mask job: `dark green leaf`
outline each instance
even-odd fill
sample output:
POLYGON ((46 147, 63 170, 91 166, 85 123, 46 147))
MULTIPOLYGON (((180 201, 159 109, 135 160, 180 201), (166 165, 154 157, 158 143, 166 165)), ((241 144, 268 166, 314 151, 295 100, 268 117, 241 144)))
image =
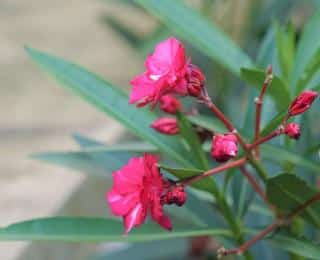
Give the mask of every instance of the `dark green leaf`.
MULTIPOLYGON (((271 96, 275 102, 278 109, 280 111, 284 109, 289 105, 290 101, 290 94, 288 88, 282 79, 274 75, 274 77, 271 84, 268 88, 266 92, 266 94, 271 96)), ((241 77, 245 80, 250 84, 254 86, 260 91, 265 78, 265 72, 261 70, 253 69, 242 68, 241 71, 241 77)))
POLYGON ((219 236, 224 235, 229 235, 228 231, 220 229, 215 229, 188 227, 180 227, 176 226, 172 232, 165 231, 158 225, 152 223, 144 225, 134 230, 126 237, 123 236, 123 226, 121 222, 117 220, 100 218, 70 217, 55 217, 51 218, 36 219, 17 223, 10 225, 7 227, 0 228, 0 240, 5 241, 11 240, 22 241, 30 240, 47 241, 88 242, 117 241, 128 242, 149 241, 183 237, 188 237, 204 235, 215 235, 219 236))
POLYGON ((156 116, 146 109, 137 109, 133 106, 128 104, 128 97, 117 88, 95 75, 78 66, 59 58, 54 57, 30 48, 25 48, 32 59, 53 76, 57 81, 100 109, 116 119, 139 137, 146 140, 157 147, 163 152, 176 161, 186 166, 190 166, 190 161, 185 153, 185 150, 177 137, 170 137, 157 133, 148 126, 156 119, 156 116))
POLYGON ((194 159, 195 164, 201 169, 205 170, 209 167, 207 158, 205 153, 200 142, 199 138, 191 124, 188 120, 182 113, 178 112, 177 115, 178 122, 180 133, 188 145, 189 151, 188 151, 192 156, 194 159))
POLYGON ((213 59, 235 74, 240 76, 240 67, 248 67, 252 66, 252 61, 226 34, 212 23, 202 16, 196 11, 186 6, 182 1, 178 0, 174 1, 170 0, 135 0, 134 2, 138 3, 163 21, 167 26, 178 34, 178 35, 191 43, 200 51, 209 57, 213 59))
MULTIPOLYGON (((267 184, 267 194, 268 200, 283 212, 289 214, 301 205, 306 201, 313 197, 317 192, 316 190, 312 188, 304 181, 296 176, 292 174, 282 174, 275 177, 268 179, 267 184)), ((303 214, 307 219, 318 227, 320 227, 320 203, 317 202, 306 208, 303 214)))

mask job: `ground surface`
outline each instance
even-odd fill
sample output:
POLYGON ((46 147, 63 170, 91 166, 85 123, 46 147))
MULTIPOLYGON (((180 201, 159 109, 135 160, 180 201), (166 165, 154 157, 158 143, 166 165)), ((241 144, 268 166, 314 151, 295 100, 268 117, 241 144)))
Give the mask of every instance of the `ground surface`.
MULTIPOLYGON (((122 10, 117 6, 100 1, 73 0, 69 1, 59 0, 54 1, 42 0, 1 0, 0 5, 0 148, 0 225, 4 226, 10 223, 31 218, 58 214, 69 215, 96 215, 105 213, 103 197, 104 185, 100 180, 87 179, 81 174, 27 159, 29 154, 41 151, 76 149, 69 135, 76 131, 112 143, 121 133, 119 125, 78 98, 58 87, 56 83, 47 77, 32 63, 22 49, 25 44, 69 59, 86 67, 123 86, 128 86, 128 79, 140 70, 142 62, 130 47, 115 33, 99 21, 102 15, 109 13, 128 14, 128 10, 122 10), (92 199, 96 199, 96 203, 92 205, 92 199)), ((0 243, 0 259, 11 260, 20 255, 20 259, 26 260, 59 259, 80 259, 87 254, 87 245, 69 245, 54 243, 38 243, 26 248, 26 243, 14 243, 0 243)), ((131 19, 142 19, 130 14, 131 19)), ((121 16, 127 20, 128 15, 121 16)))

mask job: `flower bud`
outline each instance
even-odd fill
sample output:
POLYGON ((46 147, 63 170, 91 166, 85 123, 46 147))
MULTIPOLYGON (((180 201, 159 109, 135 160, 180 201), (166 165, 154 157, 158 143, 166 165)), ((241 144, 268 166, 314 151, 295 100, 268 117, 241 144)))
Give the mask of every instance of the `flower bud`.
POLYGON ((290 116, 294 116, 305 112, 305 111, 309 109, 313 102, 318 96, 319 95, 317 92, 309 90, 305 90, 307 91, 304 91, 294 99, 289 108, 289 114, 290 116))
POLYGON ((219 162, 225 162, 232 158, 236 156, 238 152, 237 142, 237 138, 234 134, 230 133, 226 133, 228 134, 217 134, 213 136, 212 143, 211 154, 214 159, 219 162))
POLYGON ((292 122, 293 123, 290 123, 285 126, 284 133, 291 138, 296 139, 296 140, 299 139, 299 138, 301 134, 300 125, 296 123, 292 122))
POLYGON ((202 71, 196 66, 192 64, 190 64, 188 65, 187 74, 187 88, 189 95, 196 97, 199 97, 201 94, 202 90, 204 86, 205 81, 205 77, 202 71))
POLYGON ((175 204, 178 206, 182 206, 186 202, 187 196, 183 186, 174 186, 165 194, 164 199, 164 203, 167 204, 175 204))
POLYGON ((174 135, 178 133, 179 133, 179 129, 177 121, 175 118, 171 118, 163 117, 154 121, 151 125, 152 128, 161 133, 169 135, 174 135))
POLYGON ((162 97, 161 96, 160 103, 160 109, 164 111, 165 112, 169 113, 174 114, 183 107, 180 101, 172 95, 166 95, 162 97))

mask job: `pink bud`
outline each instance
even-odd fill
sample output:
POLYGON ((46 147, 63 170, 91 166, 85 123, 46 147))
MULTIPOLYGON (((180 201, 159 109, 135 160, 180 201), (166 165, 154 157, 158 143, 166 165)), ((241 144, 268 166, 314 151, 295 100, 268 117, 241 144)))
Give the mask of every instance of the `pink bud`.
POLYGON ((188 65, 187 74, 187 88, 189 95, 196 97, 199 97, 204 86, 205 81, 205 77, 202 71, 196 66, 192 64, 190 64, 188 65))
POLYGON ((164 199, 164 203, 169 204, 175 204, 178 206, 182 206, 186 202, 187 196, 183 186, 174 186, 165 194, 164 199))
POLYGON ((299 124, 293 122, 288 124, 287 124, 285 128, 284 133, 291 138, 295 139, 299 139, 301 133, 300 126, 299 124))
POLYGON ((178 110, 182 108, 182 105, 179 100, 172 95, 166 95, 162 97, 161 96, 160 103, 160 109, 168 113, 175 114, 178 110))
POLYGON ((174 135, 178 133, 179 133, 179 129, 177 121, 175 118, 171 118, 163 117, 154 121, 151 125, 152 128, 161 133, 169 135, 174 135))
POLYGON ((231 133, 226 133, 228 134, 216 134, 213 138, 212 143, 211 154, 213 158, 215 158, 216 161, 221 162, 225 162, 232 158, 236 156, 238 152, 237 143, 237 139, 235 135, 231 133))
POLYGON ((294 116, 303 113, 310 108, 313 102, 318 96, 319 95, 317 92, 309 90, 302 92, 301 94, 297 96, 291 104, 289 108, 289 115, 292 116, 294 116))

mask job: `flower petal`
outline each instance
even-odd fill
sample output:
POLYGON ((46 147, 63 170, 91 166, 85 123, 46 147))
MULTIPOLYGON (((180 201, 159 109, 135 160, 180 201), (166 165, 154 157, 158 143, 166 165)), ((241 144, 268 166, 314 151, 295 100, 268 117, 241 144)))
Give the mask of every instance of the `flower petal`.
POLYGON ((139 192, 136 192, 125 195, 122 195, 113 189, 112 190, 106 193, 106 198, 109 204, 109 206, 113 214, 117 216, 123 216, 127 214, 132 209, 136 206, 139 201, 139 192))
POLYGON ((136 227, 144 223, 146 216, 147 211, 145 207, 140 203, 139 203, 124 217, 125 235, 126 235, 130 232, 133 227, 136 227))

